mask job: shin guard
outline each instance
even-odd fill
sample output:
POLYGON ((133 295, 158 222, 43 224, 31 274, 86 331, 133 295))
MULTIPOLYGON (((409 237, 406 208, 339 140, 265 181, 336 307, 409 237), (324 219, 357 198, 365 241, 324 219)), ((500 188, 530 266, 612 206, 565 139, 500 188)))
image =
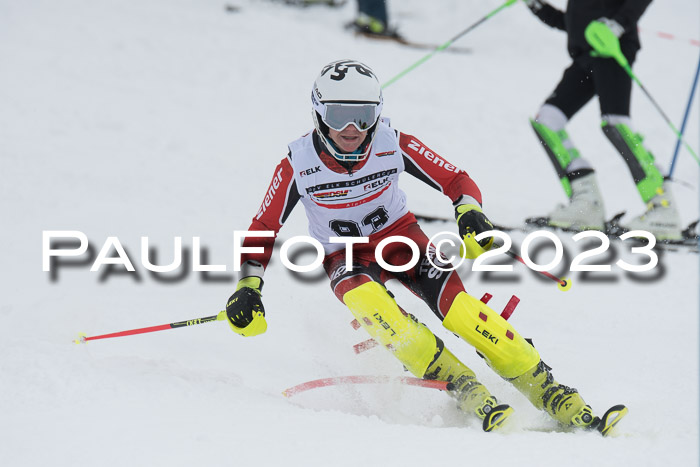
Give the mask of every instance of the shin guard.
POLYGON ((621 123, 614 124, 604 120, 602 123, 603 132, 622 156, 628 166, 631 174, 643 201, 647 203, 662 190, 663 182, 663 176, 654 163, 654 156, 646 149, 642 143, 643 140, 640 134, 635 134, 628 125, 621 123))
POLYGON ((437 339, 427 327, 417 322, 402 313, 396 302, 383 286, 375 282, 367 282, 345 293, 342 299, 358 321, 376 341, 393 352, 394 356, 416 377, 422 378, 439 353, 439 348, 437 339))
POLYGON ((521 336, 515 330, 507 321, 485 304, 462 291, 454 300, 443 322, 445 327, 458 335, 476 348, 479 353, 483 356, 491 368, 500 376, 507 379, 518 377, 536 365, 540 360, 537 350, 521 336))
POLYGON ((456 298, 443 323, 446 328, 457 334, 475 347, 484 357, 491 368, 498 374, 509 381, 532 402, 536 408, 544 410, 559 422, 565 425, 584 426, 592 422, 592 418, 586 416, 586 405, 576 389, 559 384, 554 380, 549 367, 542 362, 536 349, 513 329, 511 325, 485 304, 465 293, 461 293, 456 298))
POLYGON ((553 165, 565 191, 568 197, 572 197, 572 191, 566 170, 573 160, 581 156, 578 151, 574 146, 565 130, 555 131, 551 129, 547 126, 531 119, 530 122, 540 142, 543 146, 553 165))

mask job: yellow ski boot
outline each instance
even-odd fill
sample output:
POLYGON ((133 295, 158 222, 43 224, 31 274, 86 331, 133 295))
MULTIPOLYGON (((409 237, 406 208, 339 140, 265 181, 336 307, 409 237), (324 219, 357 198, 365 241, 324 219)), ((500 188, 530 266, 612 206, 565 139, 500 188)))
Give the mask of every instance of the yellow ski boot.
POLYGON ((604 436, 608 435, 614 426, 628 413, 628 409, 623 405, 616 405, 611 408, 601 417, 594 416, 591 407, 586 404, 576 389, 565 386, 556 382, 551 372, 551 367, 540 361, 534 368, 519 377, 510 380, 513 385, 525 395, 538 408, 544 410, 562 425, 588 429, 596 429, 604 436))
MULTIPOLYGON (((564 425, 572 425, 574 417, 578 415, 586 405, 576 389, 560 384, 555 381, 550 368, 541 360, 537 365, 522 375, 509 381, 521 392, 539 409, 543 409, 559 422, 564 425)), ((581 413, 579 417, 579 426, 590 424, 593 420, 589 420, 585 413, 581 413)))
POLYGON ((501 426, 514 411, 508 404, 499 404, 496 398, 490 394, 486 387, 477 380, 474 372, 455 357, 444 345, 440 339, 436 337, 438 345, 438 354, 434 362, 430 365, 423 378, 448 382, 448 391, 451 397, 457 400, 459 409, 468 414, 475 415, 481 419, 483 430, 489 432, 501 426))

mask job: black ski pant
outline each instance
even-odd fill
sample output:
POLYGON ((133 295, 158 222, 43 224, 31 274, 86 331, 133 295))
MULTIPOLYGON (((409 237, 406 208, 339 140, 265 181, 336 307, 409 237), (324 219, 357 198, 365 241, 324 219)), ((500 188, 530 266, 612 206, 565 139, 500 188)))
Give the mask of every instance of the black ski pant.
MULTIPOLYGON (((601 115, 617 115, 630 116, 631 78, 623 68, 612 58, 597 58, 583 55, 574 59, 573 63, 564 71, 562 78, 554 91, 545 102, 558 108, 570 119, 597 94, 599 100, 601 115)), ((636 55, 635 49, 624 54, 631 66, 636 55)))

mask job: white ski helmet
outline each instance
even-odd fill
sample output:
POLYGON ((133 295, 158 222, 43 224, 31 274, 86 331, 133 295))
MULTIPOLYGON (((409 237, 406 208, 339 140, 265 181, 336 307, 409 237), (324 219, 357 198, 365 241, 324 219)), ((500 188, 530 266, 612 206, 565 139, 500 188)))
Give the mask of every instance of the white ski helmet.
POLYGON ((330 154, 339 161, 354 162, 366 159, 370 151, 372 142, 376 133, 376 127, 383 105, 381 86, 373 71, 366 65, 358 61, 345 59, 332 62, 323 68, 314 83, 312 93, 313 119, 318 135, 330 154), (340 153, 329 137, 329 127, 340 132, 349 125, 354 125, 359 131, 368 131, 365 139, 355 153, 340 153))

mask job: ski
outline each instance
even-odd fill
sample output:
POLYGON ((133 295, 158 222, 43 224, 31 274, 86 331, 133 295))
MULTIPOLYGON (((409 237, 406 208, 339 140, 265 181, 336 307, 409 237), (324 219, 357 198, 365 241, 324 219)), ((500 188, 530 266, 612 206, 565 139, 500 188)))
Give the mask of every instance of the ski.
MULTIPOLYGON (((698 221, 694 221, 682 230, 682 238, 678 240, 658 240, 654 247, 665 251, 699 253, 699 248, 700 237, 697 231, 698 221)), ((494 229, 505 232, 519 232, 528 233, 538 229, 545 229, 564 232, 574 234, 579 232, 578 230, 561 228, 549 225, 547 217, 533 217, 526 219, 524 226, 509 226, 494 223, 494 229)), ((613 240, 619 240, 619 236, 627 231, 619 225, 619 220, 626 213, 622 212, 614 216, 605 223, 605 229, 603 233, 613 240)), ((455 222, 454 219, 428 215, 414 214, 418 221, 429 223, 438 222, 451 223, 455 222)), ((641 237, 638 241, 641 246, 647 243, 641 237)), ((629 239, 626 241, 633 241, 633 239, 629 239)))
MULTIPOLYGON (((271 0, 272 2, 281 3, 285 5, 305 8, 315 6, 322 6, 334 8, 338 8, 344 6, 347 2, 347 0, 271 0)), ((224 10, 229 13, 237 13, 241 11, 241 6, 228 3, 224 5, 224 10)))
MULTIPOLYGON (((698 253, 698 249, 700 237, 697 232, 697 226, 699 221, 694 221, 681 231, 682 238, 678 240, 657 240, 656 247, 666 251, 682 251, 698 253)), ((530 231, 534 228, 543 228, 573 233, 575 234, 578 230, 562 228, 549 225, 547 217, 532 217, 525 220, 525 228, 512 228, 511 231, 522 231, 526 232, 530 231)), ((621 212, 612 217, 610 220, 605 222, 605 229, 603 233, 613 240, 618 240, 620 236, 628 231, 620 225, 619 221, 625 214, 625 212, 621 212)), ((640 238, 638 241, 641 244, 646 244, 646 240, 640 238)), ((507 231, 508 227, 501 227, 503 231, 507 231)))
MULTIPOLYGON (((657 240, 657 243, 663 245, 665 249, 671 249, 674 247, 683 248, 696 253, 698 252, 698 245, 700 237, 697 231, 697 226, 700 221, 693 221, 681 231, 682 238, 678 240, 657 240)), ((619 225, 619 221, 626 212, 621 212, 616 215, 609 221, 605 224, 607 236, 618 236, 624 234, 627 230, 625 228, 619 225)))
POLYGON ((316 6, 326 6, 335 8, 344 6, 347 2, 347 0, 283 0, 283 4, 284 3, 288 5, 305 7, 316 6))
MULTIPOLYGON (((362 33, 358 34, 371 39, 388 40, 409 48, 420 50, 437 50, 441 45, 437 44, 415 41, 414 41, 401 37, 367 35, 362 33)), ((450 46, 442 50, 445 52, 460 54, 471 54, 472 50, 466 47, 450 46)))
POLYGON ((602 417, 595 417, 592 424, 587 427, 583 427, 571 425, 565 425, 557 423, 555 426, 546 427, 538 426, 531 426, 519 428, 522 431, 528 432, 549 433, 584 433, 596 431, 603 437, 607 437, 613 433, 613 429, 628 413, 626 406, 620 404, 612 407, 607 410, 602 417))
MULTIPOLYGON (((355 31, 356 36, 382 41, 393 42, 406 47, 421 50, 435 50, 442 46, 437 44, 423 42, 410 40, 398 35, 388 35, 370 34, 359 31, 355 31)), ((469 48, 451 45, 441 51, 459 54, 469 54, 473 51, 469 48)), ((352 22, 350 26, 352 28, 352 22)))
POLYGON ((269 0, 275 3, 281 3, 285 5, 304 8, 316 6, 320 6, 331 7, 335 8, 344 6, 347 2, 347 0, 269 0))
POLYGON ((623 405, 615 405, 606 411, 605 414, 601 417, 599 422, 596 427, 597 431, 604 437, 609 435, 611 431, 623 417, 627 415, 628 409, 623 405))

